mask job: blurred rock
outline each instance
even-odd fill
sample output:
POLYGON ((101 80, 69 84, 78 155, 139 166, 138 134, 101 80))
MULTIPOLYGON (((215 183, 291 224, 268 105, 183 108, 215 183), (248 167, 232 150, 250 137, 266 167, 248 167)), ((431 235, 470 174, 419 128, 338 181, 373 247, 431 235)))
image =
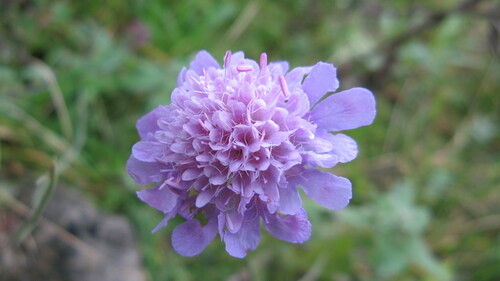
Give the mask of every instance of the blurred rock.
POLYGON ((19 248, 11 244, 11 238, 23 220, 16 214, 2 211, 0 215, 0 280, 27 280, 116 281, 135 281, 146 280, 141 264, 140 257, 131 227, 127 220, 122 216, 104 214, 95 209, 92 204, 74 190, 57 188, 45 210, 44 216, 30 238, 26 239, 19 248))

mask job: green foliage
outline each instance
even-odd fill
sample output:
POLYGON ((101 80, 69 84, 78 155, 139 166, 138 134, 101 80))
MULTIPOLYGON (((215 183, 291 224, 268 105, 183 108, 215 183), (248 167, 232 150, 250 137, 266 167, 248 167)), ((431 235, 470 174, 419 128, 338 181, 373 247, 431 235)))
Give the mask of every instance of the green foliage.
POLYGON ((348 225, 352 225, 358 234, 365 234, 372 244, 371 264, 377 280, 392 280, 397 278, 401 280, 401 275, 407 270, 418 270, 422 276, 429 280, 451 280, 450 273, 440 264, 429 250, 423 235, 430 218, 429 210, 420 206, 415 206, 415 193, 416 189, 414 185, 407 183, 394 185, 390 192, 376 196, 373 202, 364 206, 350 208, 340 213, 340 221, 348 225))
POLYGON ((493 14, 495 1, 482 1, 463 10, 457 1, 385 1, 384 5, 368 1, 343 0, 333 1, 193 1, 130 0, 126 1, 7 1, 0 11, 0 176, 13 182, 32 181, 50 169, 53 159, 58 159, 59 181, 80 188, 103 210, 124 214, 132 221, 138 237, 145 267, 151 280, 461 280, 496 280, 500 278, 499 193, 500 172, 499 87, 498 30, 490 25, 488 15, 493 14), (313 225, 313 237, 304 245, 293 245, 280 241, 263 232, 261 246, 243 261, 228 257, 221 242, 214 241, 198 258, 183 258, 174 253, 169 243, 169 233, 181 220, 175 220, 157 234, 150 234, 150 230, 161 220, 161 214, 139 202, 133 192, 138 189, 124 169, 131 147, 138 137, 135 131, 135 120, 159 104, 167 104, 179 71, 199 49, 207 49, 220 60, 227 49, 244 50, 249 57, 256 58, 264 50, 271 60, 289 60, 292 66, 312 64, 321 59, 338 65, 342 89, 362 85, 373 90, 377 96, 378 114, 374 125, 347 133, 359 141, 360 154, 354 162, 335 167, 331 172, 351 178, 354 189, 353 203, 343 211, 327 211, 307 199, 303 200, 313 225))

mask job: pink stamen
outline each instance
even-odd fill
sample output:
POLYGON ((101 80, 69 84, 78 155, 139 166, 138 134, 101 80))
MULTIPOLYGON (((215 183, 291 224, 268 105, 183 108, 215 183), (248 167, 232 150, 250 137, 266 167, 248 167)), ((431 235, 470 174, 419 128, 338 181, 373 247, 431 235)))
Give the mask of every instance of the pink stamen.
POLYGON ((228 50, 225 55, 224 60, 224 67, 227 68, 229 66, 232 54, 230 50, 228 50))
POLYGON ((290 95, 284 76, 280 75, 278 79, 279 81, 280 86, 285 97, 289 97, 290 95))
POLYGON ((262 53, 260 57, 260 67, 261 71, 265 71, 265 70, 267 66, 267 55, 266 53, 262 53))
POLYGON ((236 70, 239 72, 248 72, 253 70, 253 68, 249 65, 241 64, 236 66, 236 70))

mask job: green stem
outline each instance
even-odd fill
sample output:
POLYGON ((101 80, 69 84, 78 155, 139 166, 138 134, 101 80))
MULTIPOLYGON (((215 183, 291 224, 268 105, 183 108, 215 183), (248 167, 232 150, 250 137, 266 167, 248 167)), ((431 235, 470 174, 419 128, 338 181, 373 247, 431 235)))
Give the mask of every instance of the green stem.
POLYGON ((57 182, 56 164, 54 163, 51 168, 49 172, 49 181, 48 186, 45 191, 42 198, 36 206, 34 206, 33 214, 31 216, 21 227, 17 232, 14 238, 15 244, 18 245, 33 231, 37 224, 46 205, 55 189, 57 182))

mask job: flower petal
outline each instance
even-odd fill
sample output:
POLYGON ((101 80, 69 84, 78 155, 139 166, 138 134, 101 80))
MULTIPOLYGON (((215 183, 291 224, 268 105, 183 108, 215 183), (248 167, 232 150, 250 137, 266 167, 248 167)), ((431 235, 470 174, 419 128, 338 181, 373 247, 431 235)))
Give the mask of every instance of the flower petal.
POLYGON ((288 215, 284 216, 277 214, 267 216, 267 221, 264 225, 267 231, 272 235, 277 238, 288 242, 295 243, 302 243, 308 240, 311 234, 311 225, 307 217, 307 215, 304 209, 300 208, 297 214, 293 215, 288 215))
POLYGON ((143 201, 153 207, 165 213, 169 212, 175 207, 177 203, 178 195, 174 193, 167 187, 160 188, 157 185, 156 187, 145 189, 137 192, 137 196, 143 201))
POLYGON ((351 161, 356 158, 358 153, 357 144, 353 139, 346 135, 342 134, 329 134, 327 138, 333 145, 332 151, 328 153, 335 155, 340 163, 346 163, 351 161))
POLYGON ((243 51, 238 51, 234 53, 233 53, 231 57, 231 59, 229 65, 232 66, 236 65, 242 61, 240 60, 244 60, 245 59, 245 55, 243 51))
POLYGON ((301 200, 300 195, 295 185, 290 185, 284 188, 279 188, 279 211, 281 214, 290 215, 296 214, 300 209, 302 205, 302 201, 301 200))
POLYGON ((156 162, 158 157, 164 156, 163 155, 163 153, 165 145, 161 143, 157 142, 145 141, 140 141, 135 144, 132 148, 132 154, 137 160, 145 162, 156 162))
POLYGON ((191 62, 190 66, 190 70, 191 70, 195 71, 198 75, 204 75, 204 69, 208 69, 209 67, 220 68, 219 64, 217 62, 211 55, 211 54, 204 50, 201 51, 196 54, 194 61, 191 62))
POLYGON ((215 189, 211 188, 208 188, 199 193, 196 199, 195 206, 198 208, 200 208, 208 204, 213 197, 215 192, 215 189))
POLYGON ((246 256, 248 250, 255 250, 260 242, 260 230, 259 217, 256 217, 255 219, 245 222, 237 233, 232 233, 228 231, 224 234, 224 241, 226 245, 226 250, 230 255, 238 258, 242 258, 246 256))
POLYGON ((185 222, 179 225, 173 230, 172 235, 172 245, 175 251, 181 255, 189 257, 195 256, 201 253, 206 247, 215 237, 217 233, 217 223, 215 219, 209 220, 207 225, 202 226, 198 220, 193 219, 185 222))
POLYGON ((289 113, 290 116, 297 116, 301 117, 303 116, 309 111, 310 107, 309 101, 307 96, 302 93, 294 93, 289 97, 285 108, 286 108, 289 113))
POLYGON ((339 162, 337 156, 329 153, 322 153, 324 154, 317 153, 310 151, 306 151, 301 154, 303 160, 302 164, 312 167, 332 168, 333 167, 339 162))
POLYGON ((314 65, 310 73, 306 78, 303 83, 302 87, 304 91, 308 96, 310 104, 313 105, 317 102, 328 92, 334 92, 338 88, 339 84, 336 73, 336 68, 332 64, 321 62, 319 62, 315 65, 314 65))
MULTIPOLYGON (((303 145, 306 150, 309 150, 318 153, 324 153, 329 152, 333 149, 333 145, 329 138, 331 136, 321 136, 317 133, 314 139, 307 140, 309 141, 303 144, 303 145)), ((332 135, 327 132, 325 133, 330 135, 332 135)))
POLYGON ((227 211, 226 212, 226 225, 229 233, 235 233, 239 231, 243 223, 244 215, 243 215, 239 213, 237 208, 234 208, 227 211))
POLYGON ((169 107, 160 105, 155 109, 150 112, 144 116, 136 122, 136 127, 140 136, 142 140, 154 140, 154 133, 160 129, 157 124, 157 122, 160 118, 168 116, 170 112, 169 107))
POLYGON ((349 202, 352 197, 352 186, 349 180, 345 178, 336 176, 330 173, 329 173, 314 169, 304 169, 300 175, 288 179, 291 184, 295 184, 301 186, 302 188, 309 197, 324 207, 335 210, 341 209, 348 205, 349 202))
POLYGON ((160 169, 160 164, 158 163, 145 162, 137 160, 133 155, 130 155, 126 165, 127 170, 129 174, 139 185, 143 186, 151 183, 160 181, 162 177, 160 169))
POLYGON ((273 62, 269 63, 268 67, 269 71, 273 78, 273 79, 277 79, 280 76, 285 74, 289 68, 289 63, 286 61, 275 61, 277 62, 273 62))
POLYGON ((190 181, 196 179, 201 175, 203 174, 203 170, 202 170, 198 168, 190 168, 192 169, 187 169, 183 172, 181 177, 183 181, 190 181))
POLYGON ((318 125, 318 127, 328 131, 338 131, 352 129, 371 124, 374 119, 376 114, 375 99, 372 93, 368 90, 364 88, 352 88, 352 89, 337 93, 330 96, 317 105, 310 114, 312 122, 318 125))
POLYGON ((296 87, 301 85, 303 81, 305 75, 309 74, 312 68, 313 67, 296 67, 286 74, 285 77, 288 86, 290 90, 292 90, 296 87))

